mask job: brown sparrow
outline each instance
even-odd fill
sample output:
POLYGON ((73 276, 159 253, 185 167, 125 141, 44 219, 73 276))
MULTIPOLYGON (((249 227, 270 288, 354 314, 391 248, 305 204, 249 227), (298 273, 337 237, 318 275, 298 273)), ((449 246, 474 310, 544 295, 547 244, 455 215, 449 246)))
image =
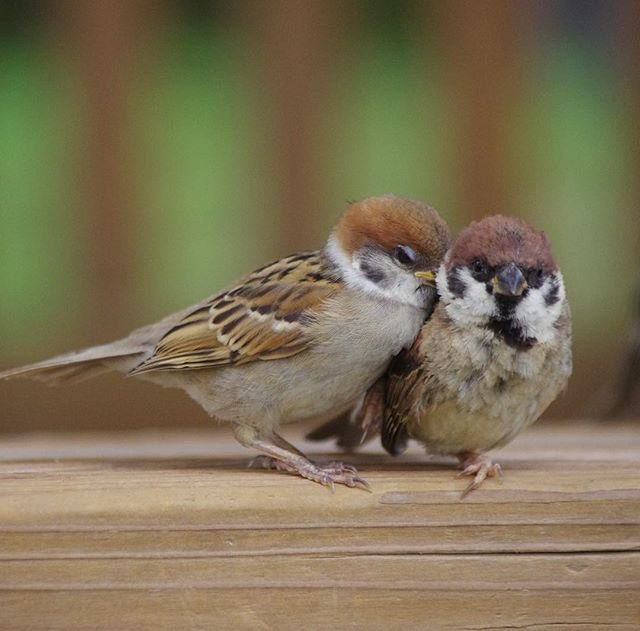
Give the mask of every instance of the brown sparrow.
MULTIPOLYGON (((485 452, 504 445, 537 419, 565 387, 572 370, 571 319, 562 276, 553 258, 546 236, 521 220, 499 216, 493 216, 471 224, 461 234, 445 257, 437 275, 439 301, 411 348, 403 351, 393 360, 385 377, 373 386, 351 420, 338 432, 343 446, 353 447, 358 439, 362 442, 380 430, 383 447, 394 456, 405 451, 409 437, 422 442, 429 452, 456 456, 462 465, 462 475, 474 476, 464 495, 479 486, 485 478, 501 473, 500 465, 494 464, 485 452), (360 431, 354 429, 354 417, 360 431)), ((326 438, 338 429, 334 422, 312 432, 311 438, 326 438)))
POLYGON ((325 485, 367 486, 352 466, 337 463, 321 466, 310 461, 276 432, 280 425, 312 418, 333 416, 349 408, 386 369, 391 358, 412 343, 435 299, 434 275, 450 243, 448 227, 435 210, 423 203, 388 195, 352 203, 333 230, 323 250, 286 256, 253 272, 230 289, 154 324, 135 331, 123 339, 2 373, 0 378, 25 376, 52 383, 80 379, 113 369, 167 386, 182 388, 214 418, 231 423, 239 443, 263 453, 262 465, 297 474, 325 485))

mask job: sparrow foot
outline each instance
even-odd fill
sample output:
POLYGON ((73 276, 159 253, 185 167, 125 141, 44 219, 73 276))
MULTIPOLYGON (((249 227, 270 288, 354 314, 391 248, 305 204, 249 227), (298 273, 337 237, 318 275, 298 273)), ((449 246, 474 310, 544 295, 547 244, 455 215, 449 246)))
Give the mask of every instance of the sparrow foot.
POLYGON ((458 456, 462 469, 459 476, 474 476, 471 482, 462 493, 462 498, 466 497, 470 492, 480 487, 485 479, 497 476, 502 478, 502 469, 500 464, 492 462, 491 458, 484 454, 468 453, 463 453, 458 456))
POLYGON ((296 460, 296 462, 286 462, 270 456, 260 455, 250 461, 249 466, 296 474, 326 486, 334 493, 336 484, 342 484, 348 487, 371 491, 369 484, 359 476, 357 469, 352 465, 338 461, 334 461, 324 464, 317 464, 305 459, 296 460))

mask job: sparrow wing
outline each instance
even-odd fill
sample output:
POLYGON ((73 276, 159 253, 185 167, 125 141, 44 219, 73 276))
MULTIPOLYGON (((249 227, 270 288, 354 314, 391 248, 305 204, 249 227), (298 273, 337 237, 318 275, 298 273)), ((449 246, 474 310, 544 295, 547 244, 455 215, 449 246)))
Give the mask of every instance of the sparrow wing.
POLYGON ((315 321, 324 303, 335 295, 339 288, 339 281, 319 253, 315 251, 298 254, 277 261, 257 270, 245 278, 243 282, 215 296, 188 313, 160 338, 151 356, 132 370, 132 375, 151 371, 185 369, 202 369, 242 364, 258 360, 273 360, 292 356, 308 348, 315 342, 310 327, 315 321))
POLYGON ((395 357, 390 366, 387 373, 386 406, 381 432, 381 441, 384 448, 393 455, 398 455, 406 450, 408 439, 408 433, 407 424, 413 412, 413 404, 422 394, 415 391, 424 385, 427 376, 420 348, 422 340, 420 334, 410 349, 404 350, 395 357))

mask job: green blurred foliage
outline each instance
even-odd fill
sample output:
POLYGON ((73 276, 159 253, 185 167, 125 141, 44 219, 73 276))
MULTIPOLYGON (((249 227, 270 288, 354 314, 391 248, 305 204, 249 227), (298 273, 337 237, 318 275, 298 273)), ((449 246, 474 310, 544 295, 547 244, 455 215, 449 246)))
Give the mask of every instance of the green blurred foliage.
POLYGON ((251 105, 257 102, 251 69, 243 62, 242 48, 246 45, 240 33, 208 26, 191 26, 175 31, 161 49, 152 74, 139 84, 133 101, 132 132, 140 176, 139 187, 142 210, 136 242, 139 254, 139 273, 145 280, 147 304, 140 304, 140 311, 161 313, 203 298, 269 256, 269 248, 264 246, 264 234, 270 230, 264 208, 255 194, 261 187, 254 181, 257 168, 256 148, 261 143, 259 119, 251 105))
POLYGON ((25 38, 4 40, 0 48, 0 144, 2 151, 0 166, 0 323, 3 350, 8 353, 13 349, 28 353, 30 348, 36 348, 52 335, 48 323, 63 311, 71 328, 82 318, 82 296, 88 289, 83 283, 81 260, 84 256, 81 220, 73 211, 71 175, 78 168, 77 151, 79 112, 74 101, 74 88, 63 68, 51 62, 46 49, 25 38))
POLYGON ((533 74, 533 98, 524 104, 519 126, 513 130, 515 164, 519 166, 511 175, 522 201, 521 211, 551 236, 555 254, 564 273, 574 314, 574 331, 577 346, 591 343, 598 350, 609 347, 613 339, 621 342, 620 330, 627 318, 632 286, 638 265, 637 251, 638 221, 634 211, 633 161, 628 140, 630 131, 624 103, 611 96, 620 92, 616 77, 611 74, 598 51, 577 38, 571 41, 553 42, 541 55, 533 74))
POLYGON ((448 220, 455 224, 461 217, 456 212, 455 191, 452 185, 451 164, 456 132, 447 105, 447 85, 443 78, 444 66, 435 55, 427 55, 417 24, 410 31, 399 34, 395 29, 389 32, 389 25, 381 32, 365 32, 352 50, 352 56, 341 70, 341 98, 334 110, 327 141, 323 149, 326 157, 326 203, 335 198, 335 191, 344 191, 345 198, 354 199, 390 192, 427 200, 446 214, 448 220))
MULTIPOLYGON (((179 17, 155 52, 156 57, 139 71, 128 101, 128 134, 132 156, 136 214, 131 219, 138 300, 134 309, 139 324, 202 298, 269 257, 276 256, 274 235, 280 228, 264 202, 273 192, 264 164, 266 135, 256 72, 246 53, 254 45, 240 23, 179 17)), ((577 31, 571 35, 547 34, 528 61, 525 94, 509 127, 514 214, 522 214, 549 233, 568 282, 579 342, 612 343, 625 320, 633 269, 637 269, 637 227, 632 195, 637 194, 627 136, 632 123, 618 99, 620 79, 592 33, 577 31)), ((87 218, 76 195, 83 168, 81 140, 85 131, 81 96, 69 58, 52 56, 46 29, 20 29, 0 40, 0 270, 2 353, 15 358, 30 358, 53 337, 67 338, 86 315, 86 297, 91 290, 83 262, 91 255, 84 240, 87 218)), ((445 79, 446 61, 435 44, 431 55, 419 25, 406 20, 400 24, 384 22, 393 10, 390 3, 376 3, 381 8, 359 32, 353 34, 347 57, 335 71, 336 91, 319 144, 323 204, 328 213, 318 223, 328 229, 345 200, 388 191, 425 199, 438 207, 457 230, 463 222, 452 164, 459 139, 451 117, 451 99, 445 79)))

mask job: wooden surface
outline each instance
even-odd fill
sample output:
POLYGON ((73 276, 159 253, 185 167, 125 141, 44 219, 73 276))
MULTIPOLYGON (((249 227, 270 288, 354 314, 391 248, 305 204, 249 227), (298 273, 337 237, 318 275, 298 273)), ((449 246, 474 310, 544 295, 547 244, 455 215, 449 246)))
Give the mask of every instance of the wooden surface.
MULTIPOLYGON (((502 484, 492 480, 462 501, 459 494, 466 484, 446 460, 427 460, 416 448, 400 460, 383 456, 375 445, 351 459, 371 485, 373 493, 339 487, 336 493, 289 475, 246 469, 247 453, 221 432, 150 433, 8 437, 0 440, 0 629, 310 629, 640 629, 640 425, 550 424, 532 429, 499 455, 506 474, 502 484)), ((305 445, 296 434, 288 436, 310 453, 322 453, 323 447, 305 445)))

